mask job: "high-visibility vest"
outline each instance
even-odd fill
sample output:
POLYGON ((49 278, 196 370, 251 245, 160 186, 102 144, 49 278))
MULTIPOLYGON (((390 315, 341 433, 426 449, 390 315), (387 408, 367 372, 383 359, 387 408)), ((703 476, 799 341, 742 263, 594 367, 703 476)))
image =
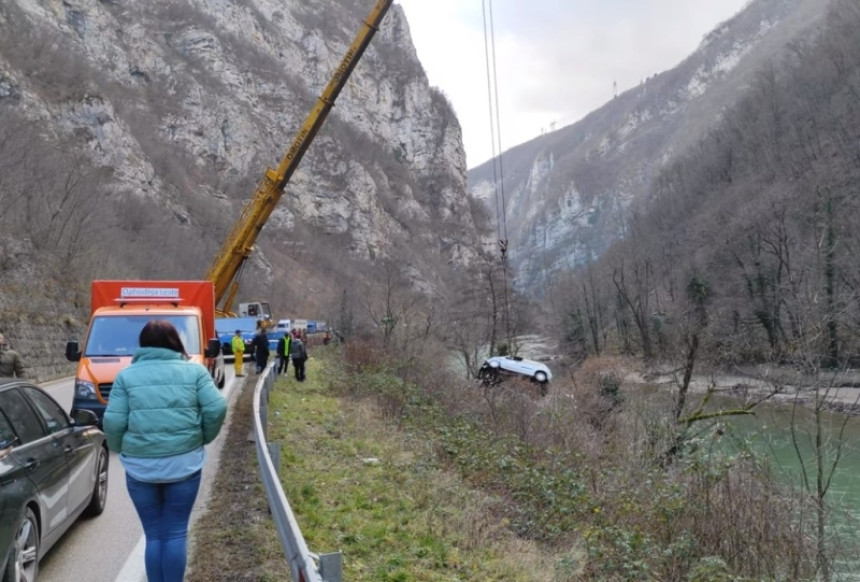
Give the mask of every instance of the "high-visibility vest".
POLYGON ((287 333, 284 338, 284 352, 282 355, 286 356, 290 356, 290 351, 292 339, 287 333))
POLYGON ((234 353, 244 353, 245 349, 245 344, 243 339, 238 336, 234 336, 231 340, 231 348, 234 353))

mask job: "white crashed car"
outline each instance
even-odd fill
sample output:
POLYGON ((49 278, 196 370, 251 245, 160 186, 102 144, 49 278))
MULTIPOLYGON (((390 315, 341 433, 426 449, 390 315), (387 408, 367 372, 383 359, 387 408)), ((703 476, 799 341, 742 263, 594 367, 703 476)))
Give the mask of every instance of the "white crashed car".
POLYGON ((527 378, 543 385, 547 384, 553 376, 549 368, 543 363, 516 356, 497 356, 487 358, 479 371, 478 376, 484 383, 489 384, 499 383, 505 375, 513 375, 527 378))

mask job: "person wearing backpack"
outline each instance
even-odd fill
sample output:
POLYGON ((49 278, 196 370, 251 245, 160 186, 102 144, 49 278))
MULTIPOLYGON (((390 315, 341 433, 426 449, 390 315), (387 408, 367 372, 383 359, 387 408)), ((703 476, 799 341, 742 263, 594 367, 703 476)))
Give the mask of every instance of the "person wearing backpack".
POLYGON ((295 377, 297 381, 304 381, 306 377, 305 374, 305 363, 307 359, 307 351, 304 342, 298 338, 294 338, 291 343, 290 353, 294 367, 295 373, 295 377))

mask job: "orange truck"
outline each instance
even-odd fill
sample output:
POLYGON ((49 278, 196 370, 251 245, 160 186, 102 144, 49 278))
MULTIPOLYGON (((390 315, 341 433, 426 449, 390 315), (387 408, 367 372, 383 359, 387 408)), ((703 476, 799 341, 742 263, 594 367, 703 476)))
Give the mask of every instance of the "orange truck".
POLYGON ((86 409, 95 412, 101 422, 114 379, 119 371, 131 363, 132 356, 139 346, 139 334, 146 323, 154 319, 170 321, 177 329, 191 360, 207 366, 217 387, 223 388, 225 381, 224 361, 215 327, 214 283, 207 281, 136 281, 94 280, 91 289, 91 314, 82 350, 78 341, 68 341, 66 348, 66 358, 77 363, 72 410, 86 409))

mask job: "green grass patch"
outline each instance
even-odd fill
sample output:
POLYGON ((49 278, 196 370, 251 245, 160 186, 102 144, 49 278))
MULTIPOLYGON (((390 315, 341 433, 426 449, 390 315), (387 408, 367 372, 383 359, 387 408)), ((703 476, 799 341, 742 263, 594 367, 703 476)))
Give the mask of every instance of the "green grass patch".
MULTIPOLYGON (((308 364, 308 380, 302 384, 289 377, 279 379, 271 396, 269 438, 282 444, 281 481, 310 550, 319 553, 343 551, 344 579, 352 581, 523 581, 560 580, 553 573, 558 558, 545 552, 536 543, 517 538, 505 516, 505 499, 472 486, 438 453, 436 439, 416 424, 399 426, 383 413, 397 396, 387 389, 382 404, 378 399, 346 396, 332 387, 344 379, 328 357, 333 351, 318 350, 308 364)), ((420 404, 420 399, 401 394, 406 405, 420 404)))

